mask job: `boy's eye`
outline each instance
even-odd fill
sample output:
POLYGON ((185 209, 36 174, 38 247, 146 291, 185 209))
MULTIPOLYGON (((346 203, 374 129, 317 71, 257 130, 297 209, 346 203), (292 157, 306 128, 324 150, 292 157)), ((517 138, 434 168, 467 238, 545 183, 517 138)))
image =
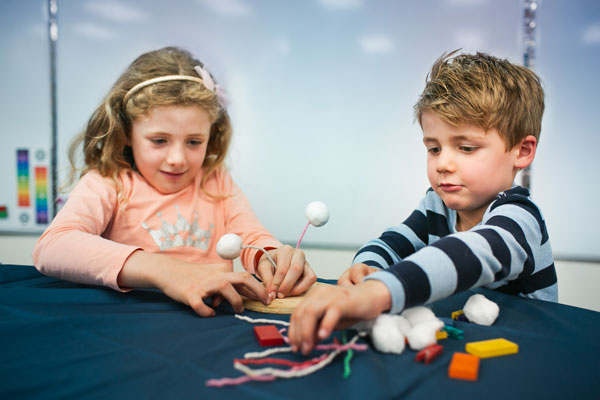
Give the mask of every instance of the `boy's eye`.
POLYGON ((441 148, 437 147, 430 147, 429 149, 428 147, 428 152, 435 155, 435 154, 439 154, 441 152, 441 148))
POLYGON ((476 150, 476 147, 474 146, 461 146, 459 147, 461 151, 468 152, 466 153, 472 152, 476 150))

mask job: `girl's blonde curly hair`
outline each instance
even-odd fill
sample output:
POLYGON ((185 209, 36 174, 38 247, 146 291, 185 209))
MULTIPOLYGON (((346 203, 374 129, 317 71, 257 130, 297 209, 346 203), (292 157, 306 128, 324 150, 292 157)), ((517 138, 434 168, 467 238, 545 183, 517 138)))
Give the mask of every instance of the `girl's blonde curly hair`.
POLYGON ((130 137, 132 124, 136 119, 149 113, 152 108, 163 106, 199 106, 209 114, 212 123, 206 155, 203 164, 204 174, 200 185, 203 191, 203 184, 215 170, 223 165, 231 141, 232 131, 229 115, 220 103, 216 92, 208 89, 202 83, 186 80, 172 80, 155 83, 144 87, 129 95, 124 103, 125 96, 134 86, 150 79, 170 75, 186 75, 199 78, 194 67, 204 65, 187 51, 176 47, 167 47, 145 53, 135 59, 116 82, 90 118, 85 129, 73 139, 68 152, 71 169, 67 183, 68 187, 79 177, 95 168, 100 174, 113 180, 120 195, 122 186, 118 178, 121 173, 134 171, 135 167, 131 149, 127 144, 130 137), (83 168, 77 166, 82 144, 83 146, 83 168))

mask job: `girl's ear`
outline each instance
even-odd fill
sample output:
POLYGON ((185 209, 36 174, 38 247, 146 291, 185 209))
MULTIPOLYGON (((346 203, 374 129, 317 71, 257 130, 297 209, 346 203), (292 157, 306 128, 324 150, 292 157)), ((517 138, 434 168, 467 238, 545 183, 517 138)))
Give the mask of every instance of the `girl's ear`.
POLYGON ((520 169, 526 168, 528 166, 532 163, 536 153, 537 144, 537 140, 533 135, 528 135, 518 144, 511 150, 516 152, 515 165, 514 163, 515 168, 520 169))

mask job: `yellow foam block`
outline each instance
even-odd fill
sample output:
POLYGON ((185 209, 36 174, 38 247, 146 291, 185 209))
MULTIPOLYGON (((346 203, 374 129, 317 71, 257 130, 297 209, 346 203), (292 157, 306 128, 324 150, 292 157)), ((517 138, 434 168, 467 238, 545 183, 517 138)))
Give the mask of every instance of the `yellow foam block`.
POLYGON ((487 358, 500 356, 518 353, 518 345, 503 338, 494 339, 467 343, 465 347, 466 352, 481 358, 487 358))
POLYGON ((444 331, 437 331, 436 334, 436 340, 440 340, 445 339, 448 337, 448 332, 444 331))

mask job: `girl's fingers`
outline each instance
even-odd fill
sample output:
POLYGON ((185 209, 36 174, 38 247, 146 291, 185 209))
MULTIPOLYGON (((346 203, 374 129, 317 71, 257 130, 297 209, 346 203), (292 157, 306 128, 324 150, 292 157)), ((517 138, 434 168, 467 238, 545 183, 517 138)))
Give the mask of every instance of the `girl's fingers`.
POLYGON ((271 281, 266 282, 267 291, 270 298, 274 298, 277 294, 279 290, 280 286, 288 272, 290 266, 293 250, 290 245, 286 245, 277 249, 276 256, 275 260, 277 264, 277 268, 273 277, 271 281))
POLYGON ((303 274, 293 287, 288 294, 290 296, 296 296, 300 295, 310 289, 317 279, 316 275, 314 273, 307 263, 303 274))
MULTIPOLYGON (((302 276, 305 271, 305 267, 307 266, 303 252, 299 251, 294 251, 290 260, 289 267, 285 276, 278 290, 278 297, 282 298, 290 295, 290 292, 297 282, 302 276)), ((308 269, 312 272, 309 266, 308 269)))

